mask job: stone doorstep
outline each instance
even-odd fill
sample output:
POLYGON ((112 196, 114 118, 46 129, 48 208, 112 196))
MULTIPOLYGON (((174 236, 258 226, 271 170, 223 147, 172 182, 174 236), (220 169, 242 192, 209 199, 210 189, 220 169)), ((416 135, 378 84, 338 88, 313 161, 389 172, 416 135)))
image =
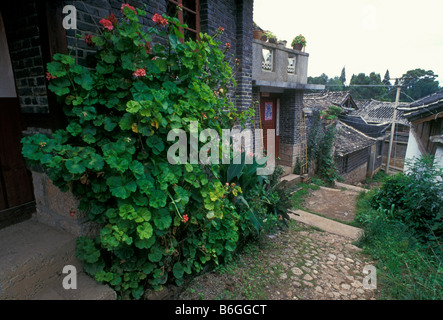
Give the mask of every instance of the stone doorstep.
POLYGON ((301 177, 300 175, 292 174, 288 174, 290 175, 283 176, 280 181, 287 181, 286 187, 291 187, 302 181, 301 177))
POLYGON ((313 214, 300 210, 296 210, 288 215, 293 219, 305 224, 317 227, 327 232, 339 235, 350 239, 354 241, 359 239, 359 238, 363 233, 362 229, 344 224, 330 219, 313 214))
POLYGON ((0 230, 0 300, 27 300, 37 296, 56 281, 62 274, 63 267, 67 265, 74 265, 79 273, 82 269, 82 266, 75 256, 76 239, 74 236, 33 220, 33 219, 21 223, 10 226, 0 230))

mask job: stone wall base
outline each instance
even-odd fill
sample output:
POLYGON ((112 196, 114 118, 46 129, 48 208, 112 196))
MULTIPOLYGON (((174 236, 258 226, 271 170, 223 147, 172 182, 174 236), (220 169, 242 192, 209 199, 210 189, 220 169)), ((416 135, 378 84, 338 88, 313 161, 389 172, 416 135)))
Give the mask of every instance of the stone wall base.
POLYGON ((367 175, 367 163, 365 163, 348 173, 341 174, 343 175, 341 176, 345 179, 344 183, 353 185, 357 185, 357 184, 362 182, 366 179, 367 175))
POLYGON ((295 167, 296 163, 299 156, 299 151, 300 147, 299 144, 291 145, 293 144, 286 144, 280 143, 279 148, 279 156, 280 160, 278 162, 279 165, 287 166, 292 168, 293 170, 295 167))
POLYGON ((43 224, 49 225, 58 229, 69 233, 75 236, 86 236, 93 237, 98 235, 100 229, 98 224, 89 220, 86 212, 82 212, 78 210, 79 200, 75 198, 71 191, 63 192, 57 187, 52 182, 45 173, 32 171, 35 198, 36 200, 36 212, 31 218, 43 224))

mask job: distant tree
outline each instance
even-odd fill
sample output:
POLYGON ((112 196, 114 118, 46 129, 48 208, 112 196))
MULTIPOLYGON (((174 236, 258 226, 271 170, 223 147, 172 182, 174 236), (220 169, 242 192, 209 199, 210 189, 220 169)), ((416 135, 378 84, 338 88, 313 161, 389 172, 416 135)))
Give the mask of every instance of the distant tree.
POLYGON ((308 77, 308 83, 311 84, 321 84, 326 85, 328 81, 328 76, 324 73, 323 72, 320 76, 314 77, 308 77))
POLYGON ((344 86, 346 82, 346 79, 345 68, 344 66, 341 72, 340 78, 339 79, 344 86))
POLYGON ((383 83, 388 86, 391 86, 390 78, 390 74, 388 69, 387 68, 383 81, 383 83))
POLYGON ((411 101, 411 99, 416 100, 431 94, 440 90, 439 83, 436 79, 437 77, 432 70, 426 70, 417 68, 419 69, 410 70, 403 74, 402 79, 402 91, 406 94, 401 97, 401 101, 411 101))
POLYGON ((356 100, 375 99, 379 100, 386 99, 386 95, 387 91, 381 79, 380 74, 373 73, 372 71, 368 77, 365 73, 360 73, 357 75, 353 75, 350 82, 350 93, 356 100))
POLYGON ((343 83, 340 78, 340 77, 337 76, 333 78, 329 78, 327 84, 327 89, 331 91, 341 91, 345 90, 345 87, 343 83))

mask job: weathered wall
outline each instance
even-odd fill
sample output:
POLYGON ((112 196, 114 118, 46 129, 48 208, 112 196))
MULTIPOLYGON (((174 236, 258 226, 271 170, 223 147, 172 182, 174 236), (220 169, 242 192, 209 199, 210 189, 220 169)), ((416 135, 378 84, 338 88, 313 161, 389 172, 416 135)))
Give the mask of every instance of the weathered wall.
POLYGON ((366 179, 367 171, 367 163, 364 163, 351 171, 347 173, 341 174, 344 179, 344 183, 353 185, 357 185, 357 184, 362 182, 366 179))

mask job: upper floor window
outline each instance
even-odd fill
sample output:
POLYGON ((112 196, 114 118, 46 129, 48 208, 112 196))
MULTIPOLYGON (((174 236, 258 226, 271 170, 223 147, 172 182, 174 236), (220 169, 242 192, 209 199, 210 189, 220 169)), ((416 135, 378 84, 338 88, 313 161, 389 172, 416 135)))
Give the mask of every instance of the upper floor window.
POLYGON ((182 7, 182 11, 178 11, 178 15, 177 16, 181 23, 187 25, 187 28, 180 30, 184 35, 186 39, 198 40, 200 31, 200 0, 168 0, 167 5, 167 14, 170 16, 175 16, 177 10, 176 9, 177 5, 182 7))

